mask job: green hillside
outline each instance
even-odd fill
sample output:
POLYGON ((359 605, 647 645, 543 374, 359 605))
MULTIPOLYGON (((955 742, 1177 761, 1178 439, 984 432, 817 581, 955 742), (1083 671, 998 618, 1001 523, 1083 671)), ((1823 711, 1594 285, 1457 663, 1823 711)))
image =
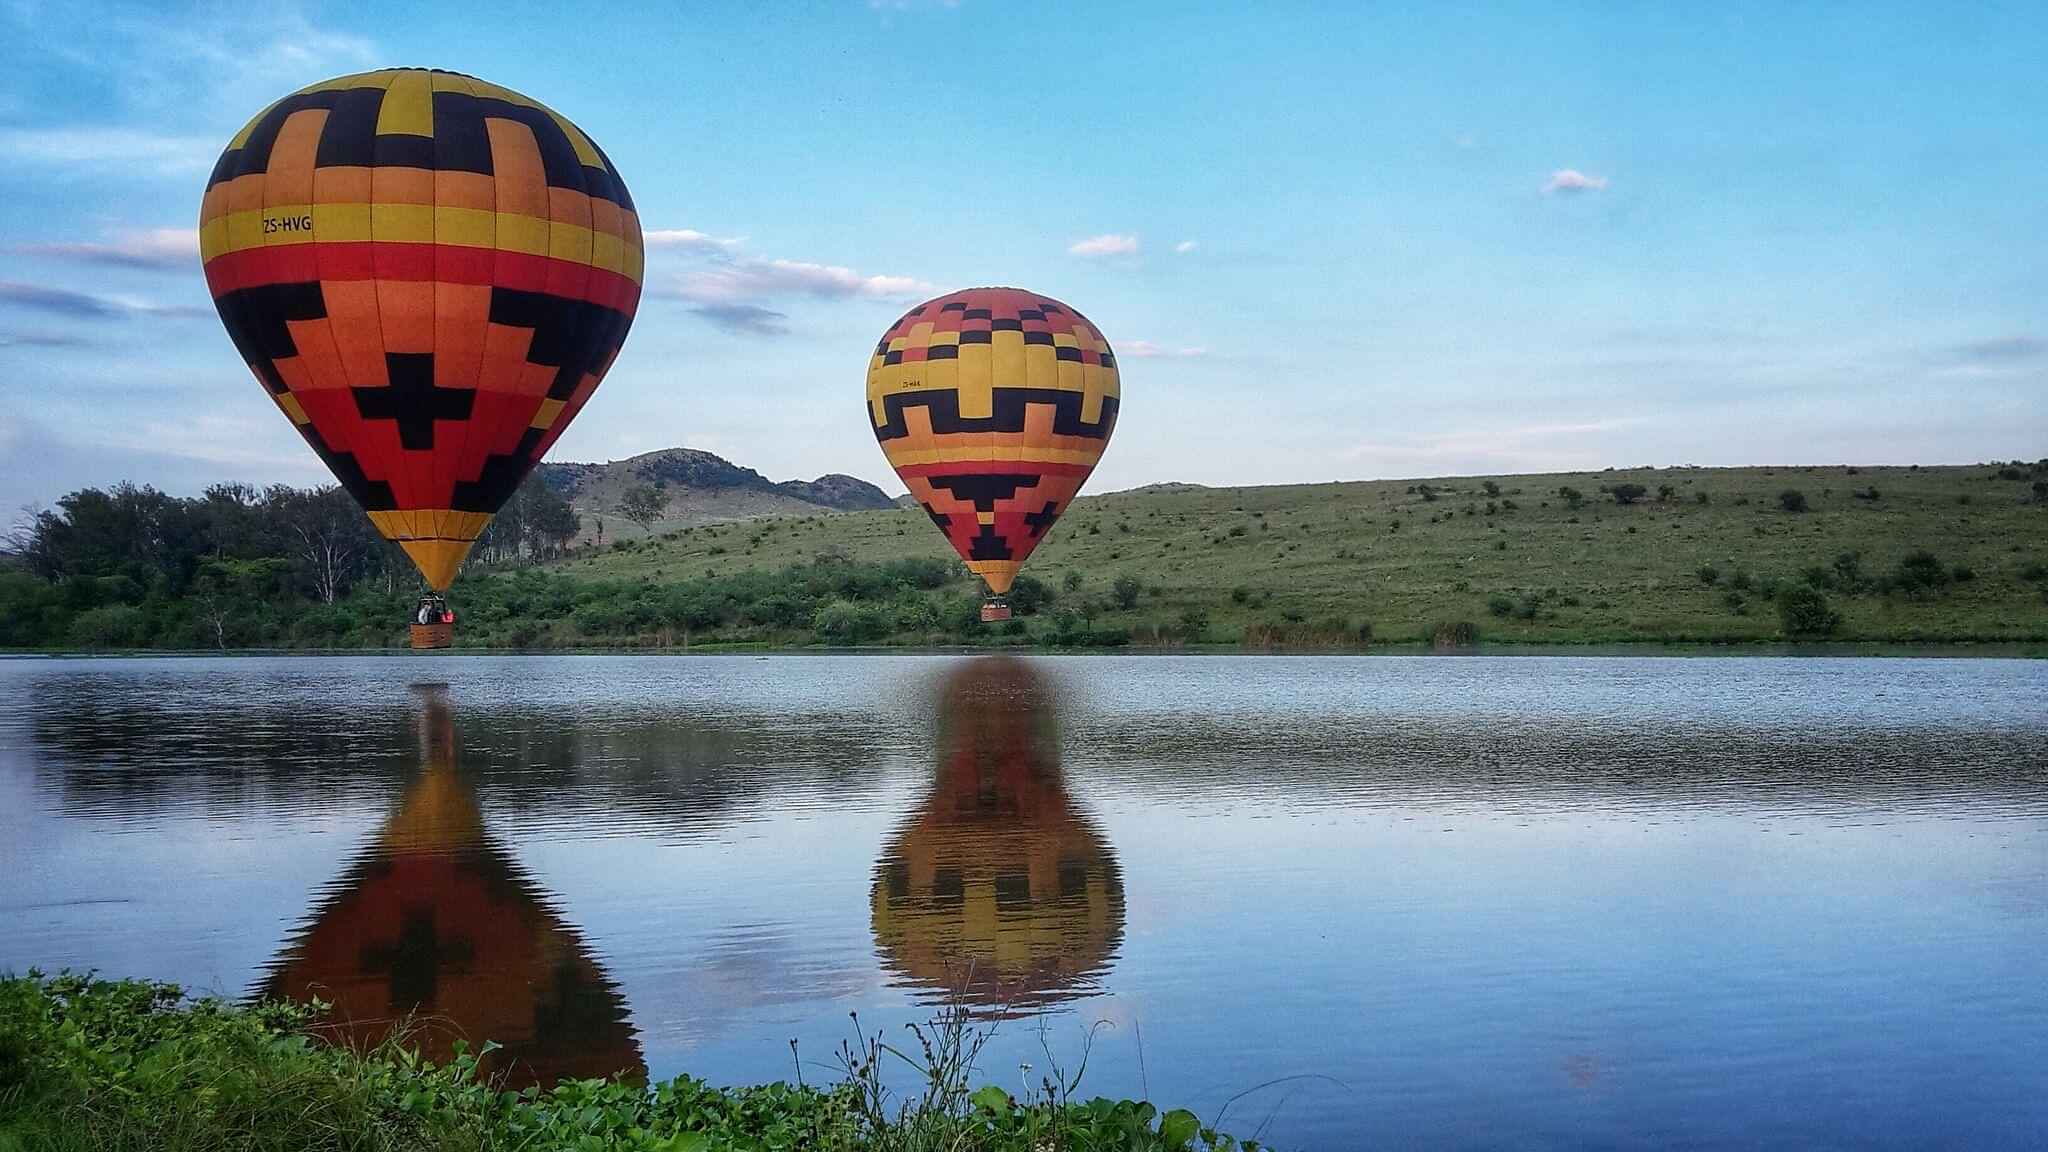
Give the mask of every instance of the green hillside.
MULTIPOLYGON (((1951 467, 1668 469, 1220 489, 1172 485, 1080 498, 1026 568, 1052 595, 1024 625, 1025 634, 1129 635, 1131 641, 1332 644, 1358 637, 1364 625, 1378 641, 1424 640, 1442 625, 1469 621, 1487 642, 1764 641, 1784 638, 1788 625, 1845 639, 1912 641, 2048 640, 2048 463, 1951 467), (1789 596, 1805 615, 1788 621, 1779 604, 1789 596), (1786 509, 1788 490, 1803 498, 1805 511, 1786 509)), ((550 566, 575 580, 677 589, 814 563, 954 558, 920 509, 902 509, 752 521, 682 530, 550 566)), ((973 589, 965 577, 923 595, 944 600, 947 628, 973 589)), ((713 627, 714 637, 773 639, 774 629, 713 627)), ((871 629, 916 640, 917 624, 871 629)))

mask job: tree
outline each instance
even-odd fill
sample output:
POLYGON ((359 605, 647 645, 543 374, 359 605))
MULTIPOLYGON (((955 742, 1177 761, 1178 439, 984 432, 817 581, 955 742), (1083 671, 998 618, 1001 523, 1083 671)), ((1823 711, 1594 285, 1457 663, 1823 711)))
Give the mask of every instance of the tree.
POLYGON ((620 513, 646 530, 660 517, 669 500, 667 493, 650 485, 642 484, 629 488, 622 497, 619 506, 620 513))
POLYGON ((1612 488, 1611 493, 1618 505, 1629 505, 1634 503, 1645 495, 1647 491, 1644 485, 1633 483, 1623 483, 1612 488))
POLYGON ((336 484, 306 491, 277 484, 264 492, 265 511, 282 528, 296 563, 301 564, 318 600, 332 605, 355 576, 359 560, 371 552, 374 540, 366 517, 348 494, 336 484))
POLYGON ((1128 574, 1119 574, 1112 583, 1112 598, 1120 609, 1128 610, 1136 607, 1142 588, 1141 583, 1134 577, 1128 574))
POLYGON ((1820 590, 1808 583, 1786 584, 1777 595, 1777 604, 1783 629, 1791 637, 1819 637, 1833 634, 1841 624, 1841 614, 1834 609, 1820 590))

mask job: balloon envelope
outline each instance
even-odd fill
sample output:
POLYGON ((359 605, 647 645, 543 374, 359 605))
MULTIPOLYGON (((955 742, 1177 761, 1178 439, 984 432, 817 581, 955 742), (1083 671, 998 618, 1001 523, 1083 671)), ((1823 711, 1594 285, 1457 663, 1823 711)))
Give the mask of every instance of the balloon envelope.
POLYGON ((998 596, 1008 591, 1023 563, 1073 498, 1106 448, 1119 408, 1119 381, 1115 358, 1106 340, 1080 313, 1053 299, 1015 288, 974 288, 933 299, 910 310, 883 335, 870 361, 866 390, 870 422, 889 462, 959 554, 998 596))
POLYGON ((200 216, 201 253, 210 290, 231 338, 270 395, 385 536, 404 546, 431 587, 445 590, 480 532, 585 403, 619 350, 637 307, 642 273, 642 233, 625 185, 599 148, 568 120, 518 93, 458 73, 396 68, 344 77, 305 88, 266 108, 230 142, 209 179, 200 216))

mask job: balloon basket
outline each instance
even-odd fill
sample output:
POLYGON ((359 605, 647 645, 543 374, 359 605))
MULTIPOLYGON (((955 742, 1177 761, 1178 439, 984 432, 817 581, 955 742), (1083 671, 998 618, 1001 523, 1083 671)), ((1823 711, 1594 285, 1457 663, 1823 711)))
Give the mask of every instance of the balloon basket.
POLYGON ((990 599, 983 604, 980 611, 980 618, 983 623, 996 623, 1010 620, 1012 616, 1012 609, 1005 601, 990 599))
POLYGON ((453 623, 441 622, 425 624, 413 623, 410 627, 410 647, 415 650, 427 650, 451 648, 453 641, 453 623))

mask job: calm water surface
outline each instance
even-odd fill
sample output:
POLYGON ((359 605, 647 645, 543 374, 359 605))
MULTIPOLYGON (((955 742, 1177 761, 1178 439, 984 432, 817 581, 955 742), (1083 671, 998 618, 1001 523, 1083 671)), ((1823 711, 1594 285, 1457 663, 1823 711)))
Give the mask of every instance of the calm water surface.
POLYGON ((90 967, 231 994, 317 992, 365 1032, 412 1007, 433 1015, 439 1045, 459 1034, 506 1043, 516 1076, 545 1079, 629 1069, 739 1083, 790 1076, 792 1037, 807 1062, 826 1063, 851 1024, 892 1030, 959 996, 995 1023, 983 1077, 1013 1086, 1077 1058, 1098 1023, 1083 1091, 1181 1104, 1287 1146, 2041 1146, 2048 1143, 2048 662, 1947 660, 739 656, 0 661, 0 969, 90 967))

